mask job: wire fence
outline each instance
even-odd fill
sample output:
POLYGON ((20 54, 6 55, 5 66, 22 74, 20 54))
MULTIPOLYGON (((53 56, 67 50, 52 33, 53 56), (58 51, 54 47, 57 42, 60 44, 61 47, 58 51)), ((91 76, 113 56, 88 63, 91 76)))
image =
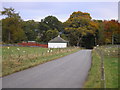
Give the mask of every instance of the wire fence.
POLYGON ((96 50, 100 57, 101 61, 101 67, 100 65, 101 69, 101 88, 106 88, 106 85, 105 74, 104 61, 104 51, 103 53, 102 49, 98 48, 96 48, 96 50))

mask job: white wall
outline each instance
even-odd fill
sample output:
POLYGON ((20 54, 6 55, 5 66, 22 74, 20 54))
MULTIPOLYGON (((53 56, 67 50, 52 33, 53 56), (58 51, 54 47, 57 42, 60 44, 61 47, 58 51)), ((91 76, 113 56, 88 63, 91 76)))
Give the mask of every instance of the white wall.
POLYGON ((66 48, 67 47, 67 43, 48 43, 48 48, 66 48))

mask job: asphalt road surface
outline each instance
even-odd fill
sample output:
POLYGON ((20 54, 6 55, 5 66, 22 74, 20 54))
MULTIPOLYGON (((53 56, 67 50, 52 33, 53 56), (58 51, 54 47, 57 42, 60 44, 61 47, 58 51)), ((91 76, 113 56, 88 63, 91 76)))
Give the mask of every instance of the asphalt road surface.
POLYGON ((51 61, 37 66, 29 69, 25 70, 9 75, 2 78, 2 84, 3 88, 82 88, 83 85, 87 77, 89 69, 90 69, 91 63, 91 50, 81 50, 73 54, 66 56, 62 58, 51 61))

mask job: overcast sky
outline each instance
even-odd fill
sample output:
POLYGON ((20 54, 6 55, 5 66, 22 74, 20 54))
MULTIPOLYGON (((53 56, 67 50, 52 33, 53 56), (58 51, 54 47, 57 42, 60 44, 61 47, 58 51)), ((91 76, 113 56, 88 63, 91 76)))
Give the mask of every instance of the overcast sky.
POLYGON ((67 20, 72 12, 77 11, 87 12, 90 13, 91 17, 94 19, 109 20, 114 19, 118 19, 118 2, 2 2, 2 8, 5 7, 11 7, 15 9, 17 13, 18 12, 19 12, 22 19, 26 20, 30 20, 32 19, 36 21, 41 21, 41 19, 43 19, 47 16, 52 15, 56 17, 61 21, 63 22, 67 20))

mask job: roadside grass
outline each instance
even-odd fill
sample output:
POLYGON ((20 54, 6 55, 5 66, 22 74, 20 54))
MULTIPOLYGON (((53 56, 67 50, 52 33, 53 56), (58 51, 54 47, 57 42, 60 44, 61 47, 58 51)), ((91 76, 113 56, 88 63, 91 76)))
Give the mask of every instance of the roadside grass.
POLYGON ((41 47, 17 47, 11 46, 13 47, 3 47, 2 50, 2 76, 5 76, 13 73, 16 72, 32 67, 46 62, 62 57, 78 51, 81 49, 79 48, 73 47, 57 49, 39 48, 41 47))
POLYGON ((104 88, 102 87, 101 74, 101 69, 100 71, 101 65, 101 59, 98 57, 101 57, 101 53, 100 55, 101 52, 103 56, 102 55, 104 63, 105 80, 105 84, 106 88, 118 88, 118 77, 120 74, 119 72, 118 74, 118 46, 114 46, 110 45, 111 46, 105 46, 95 47, 92 52, 92 65, 90 70, 89 73, 87 81, 85 83, 84 88, 104 88), (97 65, 94 65, 95 64, 97 65), (98 82, 95 82, 96 81, 98 82))
POLYGON ((100 62, 100 57, 96 51, 94 49, 92 52, 92 62, 91 67, 93 67, 89 70, 88 79, 87 77, 87 82, 85 82, 84 88, 100 88, 101 86, 101 75, 100 68, 100 64, 101 60, 100 62))

